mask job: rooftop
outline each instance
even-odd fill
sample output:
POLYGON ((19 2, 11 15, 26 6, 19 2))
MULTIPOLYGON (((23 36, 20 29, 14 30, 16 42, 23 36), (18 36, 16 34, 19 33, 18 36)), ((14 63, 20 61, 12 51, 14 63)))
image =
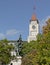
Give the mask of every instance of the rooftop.
POLYGON ((34 21, 36 21, 37 20, 36 15, 32 15, 32 16, 31 20, 34 21))

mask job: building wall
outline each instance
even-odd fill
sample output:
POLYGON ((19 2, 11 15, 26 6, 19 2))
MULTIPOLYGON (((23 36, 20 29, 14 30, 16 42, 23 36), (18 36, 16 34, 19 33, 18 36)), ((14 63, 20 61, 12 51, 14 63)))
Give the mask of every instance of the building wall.
POLYGON ((29 31, 28 42, 32 41, 33 40, 37 41, 35 40, 37 40, 37 36, 39 32, 39 23, 38 25, 37 21, 31 21, 29 25, 29 31), (35 27, 35 29, 32 28, 33 24, 35 27))

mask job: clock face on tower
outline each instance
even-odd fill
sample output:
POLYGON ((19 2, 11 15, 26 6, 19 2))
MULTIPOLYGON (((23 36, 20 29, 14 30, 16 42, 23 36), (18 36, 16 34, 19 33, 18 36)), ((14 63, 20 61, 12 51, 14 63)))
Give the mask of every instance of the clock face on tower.
POLYGON ((31 27, 34 29, 37 27, 34 25, 31 27))

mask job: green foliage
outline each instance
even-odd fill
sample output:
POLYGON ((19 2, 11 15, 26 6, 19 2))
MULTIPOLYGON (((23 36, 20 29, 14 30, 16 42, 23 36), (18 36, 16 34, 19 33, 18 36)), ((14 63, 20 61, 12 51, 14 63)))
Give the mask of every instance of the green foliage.
POLYGON ((35 48, 34 44, 37 45, 36 43, 38 42, 35 41, 30 43, 25 43, 22 45, 21 54, 25 56, 25 55, 35 48))
POLYGON ((1 63, 5 63, 6 64, 10 62, 11 58, 11 54, 10 53, 13 47, 13 46, 8 44, 8 40, 6 39, 2 40, 0 42, 0 61, 1 63))
POLYGON ((24 53, 26 54, 23 58, 23 63, 26 63, 23 65, 29 65, 27 64, 31 65, 32 64, 33 65, 37 65, 42 64, 40 65, 47 63, 45 64, 49 64, 50 62, 50 44, 44 44, 34 43, 33 42, 28 44, 32 46, 32 50, 30 47, 24 50, 26 50, 27 51, 23 51, 28 53, 24 53), (27 50, 27 49, 29 49, 29 53, 27 50), (31 44, 33 43, 33 45, 31 44), (30 62, 31 64, 29 64, 30 62))

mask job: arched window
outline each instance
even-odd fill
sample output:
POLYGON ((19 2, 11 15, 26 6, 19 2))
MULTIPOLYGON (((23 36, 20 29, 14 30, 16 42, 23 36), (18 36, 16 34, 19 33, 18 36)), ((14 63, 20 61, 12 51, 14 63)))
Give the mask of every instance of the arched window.
POLYGON ((13 63, 9 64, 12 65, 13 65, 13 63))

